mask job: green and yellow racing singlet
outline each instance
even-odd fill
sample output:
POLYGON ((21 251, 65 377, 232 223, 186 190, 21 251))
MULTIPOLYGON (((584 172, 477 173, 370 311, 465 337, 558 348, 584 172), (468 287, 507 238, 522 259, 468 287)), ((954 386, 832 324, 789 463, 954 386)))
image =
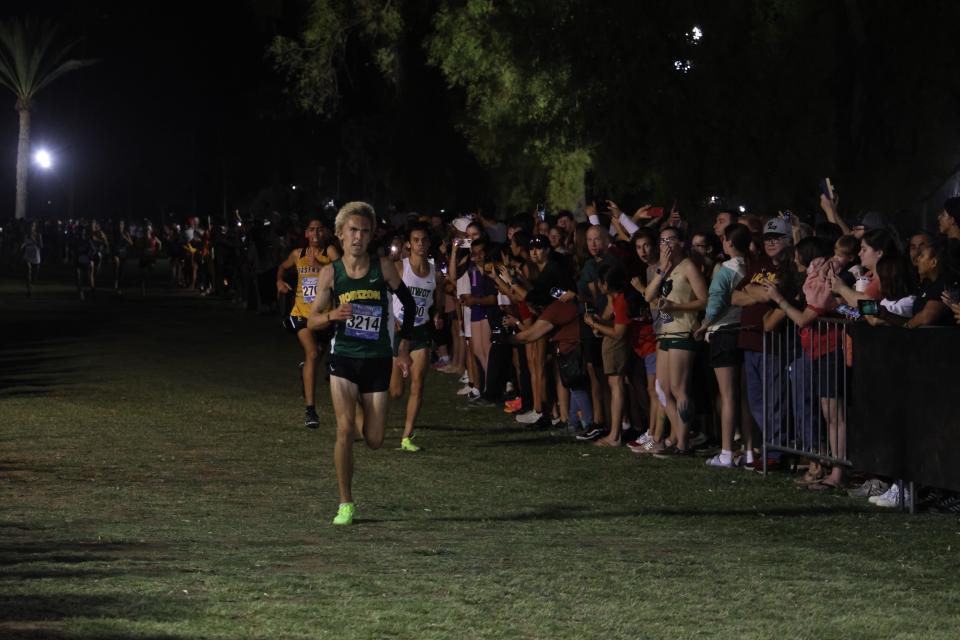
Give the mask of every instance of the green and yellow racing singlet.
POLYGON ((345 321, 337 324, 336 331, 331 341, 330 353, 339 356, 354 358, 388 358, 392 356, 389 331, 388 292, 381 268, 379 258, 371 255, 369 270, 365 276, 355 279, 348 276, 341 259, 333 262, 334 274, 333 293, 334 307, 348 303, 352 306, 353 315, 345 321))

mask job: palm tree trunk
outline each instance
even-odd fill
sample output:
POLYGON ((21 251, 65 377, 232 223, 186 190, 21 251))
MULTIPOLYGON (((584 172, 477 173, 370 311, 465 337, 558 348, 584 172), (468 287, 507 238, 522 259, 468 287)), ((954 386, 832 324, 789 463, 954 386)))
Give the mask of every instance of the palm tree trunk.
POLYGON ((27 195, 27 185, 29 162, 30 124, 30 110, 18 106, 20 124, 17 156, 16 177, 16 198, 15 219, 22 219, 26 217, 27 195))

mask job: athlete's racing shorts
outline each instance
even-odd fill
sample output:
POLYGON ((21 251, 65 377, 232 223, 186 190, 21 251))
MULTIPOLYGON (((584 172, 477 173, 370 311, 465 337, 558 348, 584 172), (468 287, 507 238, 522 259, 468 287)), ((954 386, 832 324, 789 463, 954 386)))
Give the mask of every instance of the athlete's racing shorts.
POLYGON ((388 391, 392 370, 392 358, 354 358, 330 354, 328 358, 328 370, 330 375, 343 378, 357 385, 360 394, 388 391))

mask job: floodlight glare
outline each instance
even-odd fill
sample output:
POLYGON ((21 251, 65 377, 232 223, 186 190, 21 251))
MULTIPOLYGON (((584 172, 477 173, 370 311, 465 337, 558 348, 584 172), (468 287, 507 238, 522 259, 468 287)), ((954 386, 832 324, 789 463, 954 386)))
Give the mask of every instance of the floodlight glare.
POLYGON ((34 159, 37 165, 41 168, 46 170, 52 168, 52 158, 50 154, 47 150, 43 149, 39 149, 35 154, 34 159))

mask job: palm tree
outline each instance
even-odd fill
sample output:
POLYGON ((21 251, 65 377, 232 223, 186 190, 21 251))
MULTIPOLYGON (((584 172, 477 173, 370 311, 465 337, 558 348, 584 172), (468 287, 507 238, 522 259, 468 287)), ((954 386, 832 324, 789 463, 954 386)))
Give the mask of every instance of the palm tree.
POLYGON ((16 173, 16 201, 15 218, 24 218, 26 214, 31 112, 32 103, 37 93, 62 75, 91 63, 93 61, 68 59, 70 53, 78 41, 63 41, 58 39, 58 28, 51 23, 28 19, 13 19, 0 25, 0 84, 11 90, 16 96, 15 107, 19 114, 20 121, 16 173))

